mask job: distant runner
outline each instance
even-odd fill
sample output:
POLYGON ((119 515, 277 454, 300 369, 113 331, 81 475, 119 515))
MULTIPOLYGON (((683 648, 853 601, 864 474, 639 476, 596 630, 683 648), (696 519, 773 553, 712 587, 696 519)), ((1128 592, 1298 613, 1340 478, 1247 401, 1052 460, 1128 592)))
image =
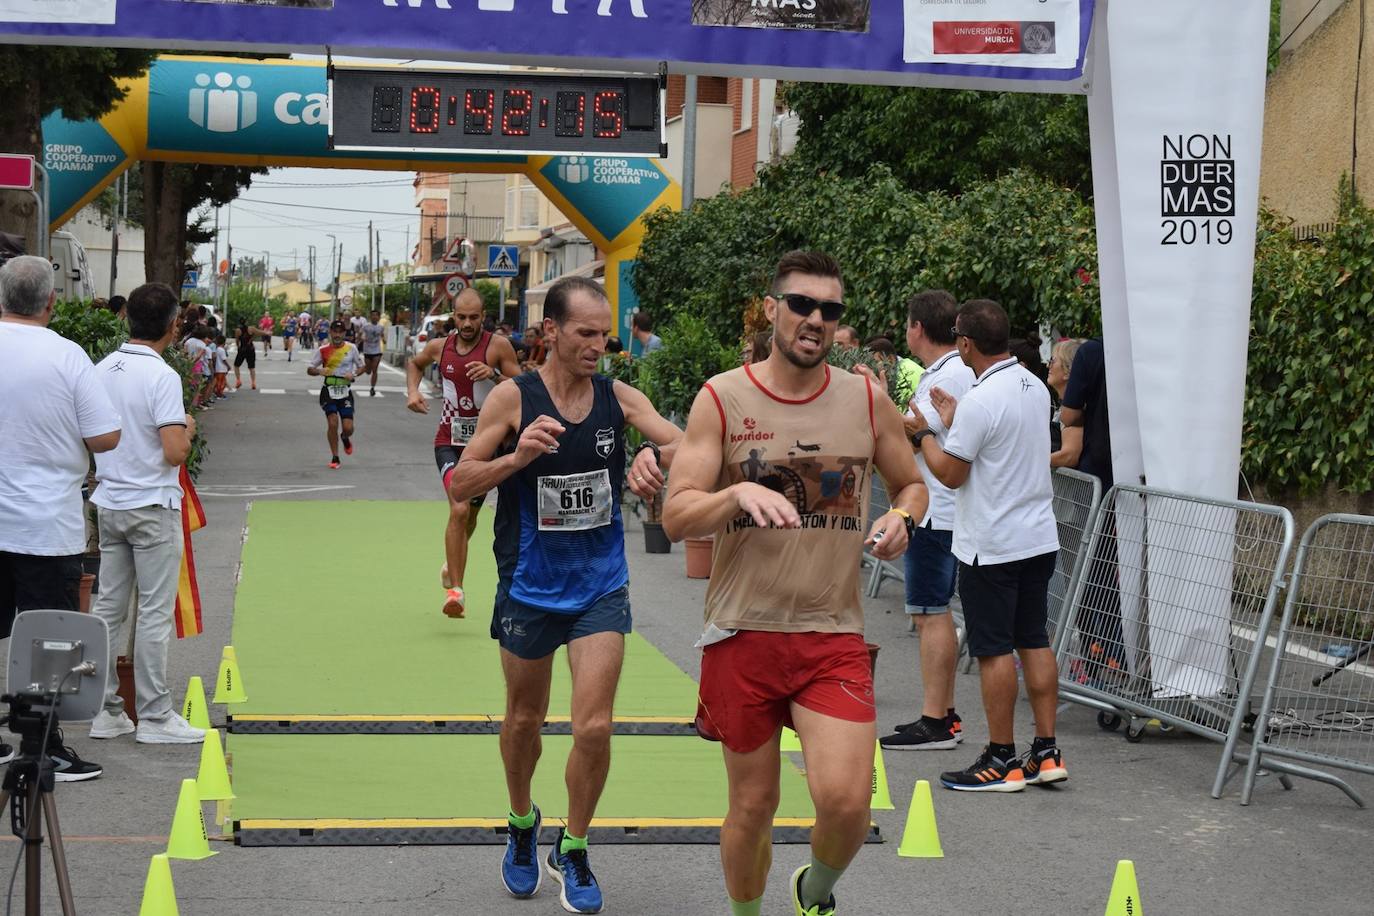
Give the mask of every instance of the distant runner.
POLYGON ((264 313, 258 324, 259 329, 263 332, 262 336, 264 341, 264 355, 270 352, 273 332, 275 328, 275 321, 268 311, 264 313))
POLYGON ((380 312, 374 309, 370 314, 369 320, 360 327, 362 353, 365 363, 362 375, 370 375, 371 381, 369 395, 375 397, 377 380, 383 349, 384 326, 379 323, 380 312))
POLYGON ((336 319, 329 326, 330 343, 315 351, 307 373, 312 376, 322 376, 324 382, 319 396, 320 404, 327 418, 327 438, 331 452, 330 469, 337 469, 341 466, 337 444, 341 438, 345 453, 351 455, 353 451, 351 438, 354 430, 354 400, 351 385, 362 365, 362 359, 356 347, 344 340, 344 321, 336 319))
POLYGON ((462 585, 466 568, 468 544, 486 493, 479 494, 470 501, 454 500, 450 492, 451 478, 465 447, 475 431, 479 409, 499 380, 520 375, 520 368, 510 340, 483 330, 483 304, 479 293, 466 288, 454 303, 455 332, 432 340, 407 364, 408 409, 425 415, 429 411, 427 400, 420 392, 420 384, 425 368, 438 361, 444 396, 440 423, 434 442, 435 458, 451 508, 445 534, 446 563, 441 571, 441 583, 446 590, 443 612, 450 617, 464 617, 465 601, 462 585))
POLYGON ((302 311, 297 317, 298 332, 302 348, 308 350, 314 347, 312 317, 308 311, 302 311))
POLYGON ((292 355, 295 338, 297 333, 298 323, 296 318, 288 313, 284 320, 283 325, 282 333, 284 348, 288 355, 288 362, 292 361, 292 355))

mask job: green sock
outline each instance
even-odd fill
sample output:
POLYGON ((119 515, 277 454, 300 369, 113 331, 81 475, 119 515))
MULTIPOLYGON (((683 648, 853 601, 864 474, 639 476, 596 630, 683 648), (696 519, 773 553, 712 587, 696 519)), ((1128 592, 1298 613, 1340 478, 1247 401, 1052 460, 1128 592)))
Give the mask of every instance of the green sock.
POLYGON ((835 885, 843 873, 844 869, 836 869, 822 863, 813 855, 810 867, 803 873, 800 885, 800 895, 803 908, 827 903, 830 899, 835 885))
POLYGON ((586 850, 588 846, 587 837, 577 838, 565 832, 561 838, 559 851, 560 855, 566 854, 574 850, 586 850))
POLYGON ((731 912, 731 916, 761 916, 763 897, 760 897, 753 900, 743 902, 730 899, 731 912))
POLYGON ((510 824, 520 829, 530 829, 536 824, 536 816, 534 807, 532 804, 530 811, 525 815, 518 815, 511 811, 508 816, 508 820, 510 824))

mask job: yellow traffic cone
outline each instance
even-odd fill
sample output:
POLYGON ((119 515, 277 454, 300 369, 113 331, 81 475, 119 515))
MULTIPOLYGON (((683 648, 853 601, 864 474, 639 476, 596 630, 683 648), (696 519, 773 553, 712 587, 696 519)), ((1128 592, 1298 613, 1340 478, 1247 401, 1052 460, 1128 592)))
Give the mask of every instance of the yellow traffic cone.
POLYGON ((210 729, 208 711, 202 679, 198 676, 192 676, 189 680, 182 711, 183 716, 191 726, 203 729, 210 729))
POLYGON ((1119 860, 1117 865, 1104 916, 1142 916, 1142 907, 1134 866, 1132 860, 1119 860))
POLYGON ((919 780, 916 784, 898 853, 901 857, 924 858, 943 858, 944 854, 941 845, 934 813, 930 785, 927 780, 919 780))
POLYGON ((203 801, 232 799, 236 797, 232 790, 221 742, 219 730, 208 729, 205 736, 196 783, 199 798, 203 801))
POLYGON ((881 745, 875 742, 875 746, 871 806, 871 810, 894 810, 895 806, 891 801, 881 745))
POLYGON ((201 803, 194 779, 184 779, 182 782, 166 854, 170 858, 190 860, 204 859, 216 854, 209 849, 201 803))
POLYGON ((226 647, 220 665, 214 702, 226 704, 246 702, 247 697, 243 684, 236 657, 233 653, 232 647, 226 647))
POLYGON ((784 726, 782 732, 780 750, 783 752, 801 752, 802 748, 799 737, 793 729, 784 726))
POLYGON ((152 855, 138 916, 178 916, 178 912, 168 856, 164 854, 152 855))
POLYGON ((222 651, 222 657, 227 657, 237 662, 236 649, 231 645, 226 645, 222 651))

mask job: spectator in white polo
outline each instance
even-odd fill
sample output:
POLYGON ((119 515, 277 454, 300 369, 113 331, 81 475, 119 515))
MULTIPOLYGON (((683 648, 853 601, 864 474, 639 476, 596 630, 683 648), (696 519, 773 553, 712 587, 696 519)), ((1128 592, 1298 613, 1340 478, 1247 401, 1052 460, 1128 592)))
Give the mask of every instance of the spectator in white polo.
MULTIPOLYGON (((80 490, 89 470, 90 454, 108 452, 120 442, 121 419, 102 387, 90 359, 79 346, 48 329, 56 300, 53 265, 43 257, 19 256, 0 267, 0 637, 9 637, 16 613, 36 609, 77 610, 82 555, 87 542, 80 490)), ((58 781, 77 781, 99 777, 102 767, 80 758, 73 749, 63 746, 60 730, 54 730, 47 749, 58 781)), ((11 747, 0 743, 0 763, 14 756, 11 747)))
POLYGON ((990 740, 976 761, 965 770, 941 773, 944 787, 965 791, 1020 792, 1026 783, 1045 784, 1068 778, 1055 737, 1058 674, 1047 628, 1048 590, 1058 547, 1049 464, 1048 388, 1008 352, 1009 320, 998 303, 983 298, 963 304, 952 329, 960 356, 977 377, 962 399, 937 387, 931 390, 932 403, 949 431, 943 444, 924 436, 920 450, 931 473, 946 486, 956 490, 956 513, 952 549, 959 562, 958 583, 971 654, 979 660, 982 693, 990 740), (1030 751, 1018 759, 1014 738, 1014 710, 1019 686, 1012 652, 1020 658, 1036 727, 1030 751))
POLYGON ((922 692, 920 715, 913 721, 895 727, 895 733, 881 738, 882 747, 897 750, 941 750, 954 748, 961 739, 962 725, 954 707, 954 686, 959 640, 948 608, 956 588, 957 562, 951 549, 955 519, 955 493, 932 474, 921 452, 923 439, 930 438, 942 448, 949 432, 932 404, 931 392, 936 388, 961 399, 975 381, 973 372, 960 357, 952 330, 959 307, 953 295, 943 290, 928 290, 916 294, 908 303, 907 345, 910 351, 924 367, 904 421, 917 453, 917 462, 930 495, 928 511, 910 540, 905 556, 905 608, 911 626, 918 631, 922 692))
MULTIPOLYGON (((96 366, 98 375, 124 420, 124 435, 117 448, 96 458, 98 486, 91 500, 97 506, 101 554, 100 588, 93 612, 108 624, 111 659, 121 654, 116 642, 128 615, 131 593, 138 588, 133 658, 137 715, 136 742, 154 744, 201 743, 205 731, 191 726, 175 709, 166 681, 167 658, 182 557, 181 491, 178 470, 190 453, 196 422, 184 409, 180 376, 163 360, 162 353, 175 339, 178 301, 170 287, 154 283, 138 287, 127 300, 130 340, 96 366)), ((104 707, 92 723, 90 737, 100 739, 113 738, 136 731, 118 694, 118 676, 112 666, 108 671, 104 707)))

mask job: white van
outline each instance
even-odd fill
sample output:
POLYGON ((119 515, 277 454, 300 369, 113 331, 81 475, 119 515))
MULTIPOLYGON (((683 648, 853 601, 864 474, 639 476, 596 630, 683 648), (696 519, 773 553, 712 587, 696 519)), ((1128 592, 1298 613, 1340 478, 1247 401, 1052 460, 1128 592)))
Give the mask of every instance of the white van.
POLYGON ((59 230, 51 234, 50 241, 50 256, 55 270, 54 283, 58 300, 92 300, 96 294, 86 250, 80 241, 69 232, 59 230))

